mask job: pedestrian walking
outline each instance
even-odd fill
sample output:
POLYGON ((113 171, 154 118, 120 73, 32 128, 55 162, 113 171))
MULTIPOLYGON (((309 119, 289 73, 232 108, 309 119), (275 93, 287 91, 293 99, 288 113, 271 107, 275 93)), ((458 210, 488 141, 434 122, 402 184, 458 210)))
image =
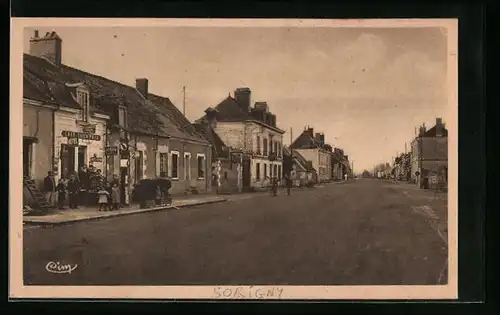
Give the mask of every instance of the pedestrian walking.
POLYGON ((50 170, 46 178, 45 176, 44 183, 44 187, 45 197, 47 201, 53 209, 55 206, 56 184, 53 174, 50 170))
POLYGON ((273 196, 277 196, 278 185, 278 181, 276 177, 273 177, 272 179, 271 177, 272 189, 273 196))
POLYGON ((58 195, 58 208, 60 209, 64 209, 64 203, 66 199, 66 192, 67 194, 66 184, 64 180, 64 179, 61 178, 56 188, 58 195))
POLYGON ((289 175, 287 175, 289 174, 285 175, 285 182, 287 194, 288 195, 292 194, 291 193, 292 180, 291 179, 289 175))
POLYGON ((113 210, 117 210, 119 209, 120 201, 120 191, 119 186, 117 183, 113 183, 112 187, 111 196, 113 206, 113 210))
POLYGON ((111 210, 109 206, 108 198, 109 194, 109 192, 102 187, 100 187, 97 193, 98 194, 98 198, 99 210, 97 211, 104 211, 111 210))
POLYGON ((69 194, 69 204, 71 209, 78 209, 78 196, 80 189, 80 184, 78 180, 75 175, 76 174, 72 174, 68 183, 68 187, 67 187, 69 194))
POLYGON ((104 183, 105 189, 108 193, 107 197, 108 203, 108 208, 110 211, 113 210, 112 192, 112 187, 110 183, 108 182, 104 183))

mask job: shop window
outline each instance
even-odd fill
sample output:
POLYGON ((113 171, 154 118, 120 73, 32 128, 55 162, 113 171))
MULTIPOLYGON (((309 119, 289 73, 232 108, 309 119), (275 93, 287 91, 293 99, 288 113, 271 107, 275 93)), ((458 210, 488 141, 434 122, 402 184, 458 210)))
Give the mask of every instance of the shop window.
POLYGON ((199 154, 197 155, 198 173, 198 179, 204 179, 205 177, 205 155, 201 154, 199 154))
POLYGON ((168 153, 161 153, 159 154, 160 158, 160 177, 167 177, 168 175, 167 171, 168 169, 168 153))
POLYGON ((178 179, 179 159, 179 152, 172 151, 171 153, 172 157, 172 166, 171 175, 172 179, 178 179))

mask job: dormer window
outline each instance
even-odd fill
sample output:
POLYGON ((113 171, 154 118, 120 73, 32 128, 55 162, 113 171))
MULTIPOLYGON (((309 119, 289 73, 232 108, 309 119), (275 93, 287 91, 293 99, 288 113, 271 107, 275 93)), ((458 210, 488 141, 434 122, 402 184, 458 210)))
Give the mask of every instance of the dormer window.
POLYGON ((120 127, 127 128, 127 108, 124 106, 120 105, 118 108, 118 123, 120 127))
POLYGON ((90 111, 90 99, 89 92, 86 88, 80 87, 77 90, 76 95, 77 93, 77 99, 78 103, 82 106, 82 121, 87 122, 88 122, 88 119, 90 111))

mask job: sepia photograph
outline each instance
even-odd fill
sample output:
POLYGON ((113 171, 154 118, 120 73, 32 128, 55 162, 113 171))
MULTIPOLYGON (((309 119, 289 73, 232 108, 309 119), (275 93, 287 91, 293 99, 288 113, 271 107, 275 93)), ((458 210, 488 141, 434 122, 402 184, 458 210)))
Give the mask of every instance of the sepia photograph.
POLYGON ((457 19, 347 20, 48 19, 13 19, 11 43, 11 121, 23 121, 11 127, 10 290, 14 297, 262 299, 360 299, 457 298, 457 188, 458 176, 457 19))

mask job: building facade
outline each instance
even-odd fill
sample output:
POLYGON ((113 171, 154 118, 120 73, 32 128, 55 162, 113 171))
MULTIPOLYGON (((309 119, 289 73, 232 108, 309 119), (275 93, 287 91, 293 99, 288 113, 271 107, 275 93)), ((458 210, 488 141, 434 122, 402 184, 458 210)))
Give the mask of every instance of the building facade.
POLYGON ((324 134, 318 133, 315 134, 313 128, 307 127, 291 145, 291 149, 300 153, 306 160, 311 161, 313 167, 317 173, 317 182, 327 182, 332 180, 332 164, 331 156, 332 152, 331 147, 325 144, 325 139, 324 134))
POLYGON ((448 140, 447 138, 448 132, 441 118, 437 118, 435 126, 428 130, 423 124, 419 129, 419 134, 411 143, 411 180, 422 188, 430 188, 433 186, 447 186, 448 160, 448 140))
MULTIPOLYGON (((118 174, 122 191, 122 203, 130 204, 134 186, 143 179, 160 178, 169 178, 172 182, 171 194, 182 194, 192 192, 202 193, 211 191, 211 144, 199 134, 187 119, 168 98, 149 93, 147 78, 137 78, 135 86, 130 86, 62 64, 62 39, 54 32, 46 34, 41 38, 36 30, 30 42, 30 54, 24 54, 24 63, 25 99, 31 99, 39 94, 54 105, 55 110, 51 120, 47 118, 51 128, 53 169, 57 171, 59 177, 64 176, 84 165, 100 169, 103 175, 109 179, 118 174)), ((29 122, 33 115, 30 108, 24 113, 27 136, 35 131, 29 130, 37 123, 29 122)), ((38 163, 47 168, 48 160, 37 156, 38 163)))
POLYGON ((231 151, 230 159, 242 169, 240 173, 242 190, 265 188, 270 185, 270 178, 282 179, 283 169, 283 131, 276 126, 276 116, 270 112, 266 102, 255 102, 254 107, 250 107, 251 97, 251 91, 247 88, 239 88, 234 92, 235 98, 229 96, 213 108, 209 108, 212 115, 205 114, 198 122, 208 121, 218 136, 231 151))

